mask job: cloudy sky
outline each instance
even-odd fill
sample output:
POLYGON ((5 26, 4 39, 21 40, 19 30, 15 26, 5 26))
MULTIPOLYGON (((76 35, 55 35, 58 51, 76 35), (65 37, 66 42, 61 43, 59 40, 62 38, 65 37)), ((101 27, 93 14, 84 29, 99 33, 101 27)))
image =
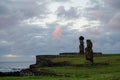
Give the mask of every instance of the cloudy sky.
POLYGON ((61 52, 78 52, 79 50, 79 41, 78 39, 80 35, 82 35, 87 39, 91 39, 93 43, 93 50, 96 51, 106 53, 119 53, 120 51, 120 0, 0 0, 0 61, 14 61, 29 60, 33 60, 35 59, 35 55, 52 54, 57 54, 61 52))

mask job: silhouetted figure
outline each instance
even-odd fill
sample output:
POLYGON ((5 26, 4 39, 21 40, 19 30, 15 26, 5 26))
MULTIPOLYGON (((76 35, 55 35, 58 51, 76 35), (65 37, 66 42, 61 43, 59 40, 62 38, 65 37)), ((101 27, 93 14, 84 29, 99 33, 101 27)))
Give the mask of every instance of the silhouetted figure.
POLYGON ((93 47, 91 40, 87 39, 89 40, 86 40, 87 46, 85 49, 86 59, 86 64, 88 65, 92 65, 93 63, 93 54, 92 45, 93 47))
POLYGON ((79 48, 79 52, 80 54, 84 54, 84 38, 85 37, 81 36, 79 38, 80 43, 79 48))

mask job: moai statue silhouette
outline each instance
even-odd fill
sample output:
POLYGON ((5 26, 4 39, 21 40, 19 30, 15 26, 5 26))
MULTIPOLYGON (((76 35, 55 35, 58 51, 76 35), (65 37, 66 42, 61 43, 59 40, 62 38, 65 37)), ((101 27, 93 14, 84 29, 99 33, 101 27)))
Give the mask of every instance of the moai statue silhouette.
POLYGON ((79 52, 80 54, 84 54, 84 38, 85 37, 81 36, 79 38, 80 43, 79 48, 79 52))
POLYGON ((87 41, 86 39, 87 47, 85 49, 86 61, 87 66, 88 65, 92 65, 93 63, 93 50, 92 49, 93 45, 90 39, 88 39, 87 41))

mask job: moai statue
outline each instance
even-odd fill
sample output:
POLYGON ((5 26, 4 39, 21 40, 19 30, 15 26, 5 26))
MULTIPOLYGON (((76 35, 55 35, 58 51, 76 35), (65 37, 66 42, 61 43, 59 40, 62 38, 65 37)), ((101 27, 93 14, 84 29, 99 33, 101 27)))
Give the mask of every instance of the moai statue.
POLYGON ((80 54, 84 54, 84 38, 85 37, 81 36, 79 38, 80 43, 79 48, 79 52, 80 54))
POLYGON ((85 49, 86 59, 86 64, 88 65, 92 65, 93 63, 93 52, 92 48, 93 46, 91 40, 87 39, 89 40, 86 40, 87 46, 85 49))

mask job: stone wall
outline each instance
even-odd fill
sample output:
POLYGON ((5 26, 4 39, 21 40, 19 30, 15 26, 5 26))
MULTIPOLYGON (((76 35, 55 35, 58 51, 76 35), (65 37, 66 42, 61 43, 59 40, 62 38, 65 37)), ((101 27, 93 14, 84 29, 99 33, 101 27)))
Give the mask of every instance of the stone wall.
POLYGON ((58 54, 60 55, 78 55, 80 53, 76 52, 64 52, 62 53, 58 54))
POLYGON ((65 66, 70 65, 70 63, 66 61, 58 62, 53 62, 52 59, 59 57, 68 57, 65 55, 66 56, 56 55, 37 55, 36 58, 36 64, 34 64, 30 65, 30 69, 38 68, 41 67, 45 66, 49 67, 58 66, 65 66))
POLYGON ((41 62, 46 61, 50 61, 50 59, 55 58, 59 55, 37 55, 36 58, 36 64, 41 64, 41 62))

